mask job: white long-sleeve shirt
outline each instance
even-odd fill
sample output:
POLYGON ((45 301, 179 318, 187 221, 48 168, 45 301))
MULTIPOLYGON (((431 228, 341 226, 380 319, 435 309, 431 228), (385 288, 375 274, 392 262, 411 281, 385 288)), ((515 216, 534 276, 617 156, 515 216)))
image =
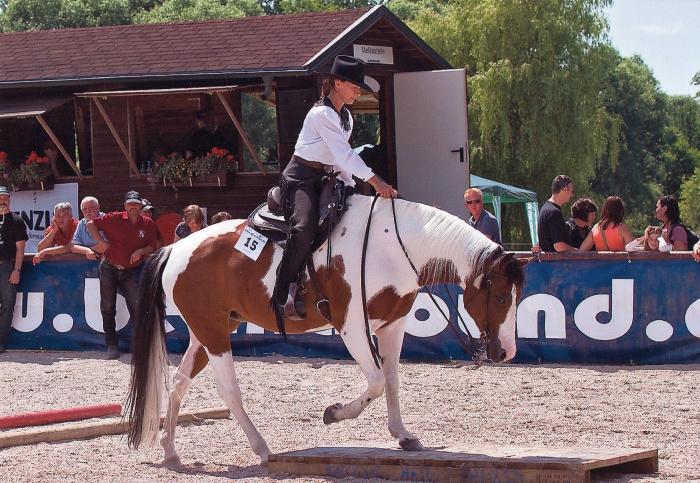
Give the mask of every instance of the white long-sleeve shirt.
POLYGON ((312 108, 307 115, 295 146, 295 155, 309 161, 315 161, 334 166, 335 170, 340 172, 339 176, 348 186, 354 186, 353 175, 365 181, 375 174, 353 150, 349 143, 353 125, 353 120, 350 114, 350 131, 343 131, 340 116, 334 109, 325 105, 319 105, 312 108))

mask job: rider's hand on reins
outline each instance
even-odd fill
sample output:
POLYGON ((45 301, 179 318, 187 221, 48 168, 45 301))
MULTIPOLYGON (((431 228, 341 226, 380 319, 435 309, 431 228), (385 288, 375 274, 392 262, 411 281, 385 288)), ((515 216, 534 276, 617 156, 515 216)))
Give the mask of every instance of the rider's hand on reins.
POLYGON ((385 198, 395 198, 399 196, 397 190, 383 180, 376 174, 367 181, 375 190, 380 197, 385 198))

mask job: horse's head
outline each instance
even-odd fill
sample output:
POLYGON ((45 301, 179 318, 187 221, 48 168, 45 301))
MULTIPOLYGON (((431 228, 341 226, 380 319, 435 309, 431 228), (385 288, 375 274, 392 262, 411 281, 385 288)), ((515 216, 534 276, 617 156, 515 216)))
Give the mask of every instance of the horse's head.
POLYGON ((485 342, 486 356, 494 362, 503 362, 511 359, 515 356, 516 350, 515 328, 516 304, 521 292, 524 280, 523 263, 511 254, 506 254, 499 250, 497 255, 485 263, 483 272, 473 277, 471 281, 467 280, 464 295, 464 307, 474 320, 481 333, 482 342, 485 342))

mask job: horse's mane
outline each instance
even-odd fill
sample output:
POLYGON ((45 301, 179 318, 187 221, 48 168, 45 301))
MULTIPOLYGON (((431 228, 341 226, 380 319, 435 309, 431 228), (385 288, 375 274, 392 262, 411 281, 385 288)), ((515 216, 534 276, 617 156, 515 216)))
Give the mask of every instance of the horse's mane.
MULTIPOLYGON (((396 199, 395 201, 398 229, 410 256, 435 260, 427 268, 437 275, 446 273, 452 267, 456 267, 465 281, 471 280, 478 274, 483 272, 487 264, 502 252, 502 248, 458 217, 437 208, 411 201, 396 199)), ((393 226, 392 206, 390 200, 377 200, 373 216, 389 222, 393 226)), ((368 215, 372 197, 354 195, 350 200, 360 212, 365 211, 368 215), (367 208, 360 206, 366 203, 367 208)))

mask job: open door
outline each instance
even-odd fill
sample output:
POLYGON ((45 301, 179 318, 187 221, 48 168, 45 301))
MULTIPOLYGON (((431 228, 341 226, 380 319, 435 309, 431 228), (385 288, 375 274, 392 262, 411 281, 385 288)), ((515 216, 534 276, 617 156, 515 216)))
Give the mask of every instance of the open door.
POLYGON ((394 90, 397 166, 397 188, 402 198, 438 207, 464 219, 467 213, 464 207, 463 194, 469 184, 469 169, 467 151, 466 73, 463 69, 437 71, 402 73, 394 74, 394 90))

